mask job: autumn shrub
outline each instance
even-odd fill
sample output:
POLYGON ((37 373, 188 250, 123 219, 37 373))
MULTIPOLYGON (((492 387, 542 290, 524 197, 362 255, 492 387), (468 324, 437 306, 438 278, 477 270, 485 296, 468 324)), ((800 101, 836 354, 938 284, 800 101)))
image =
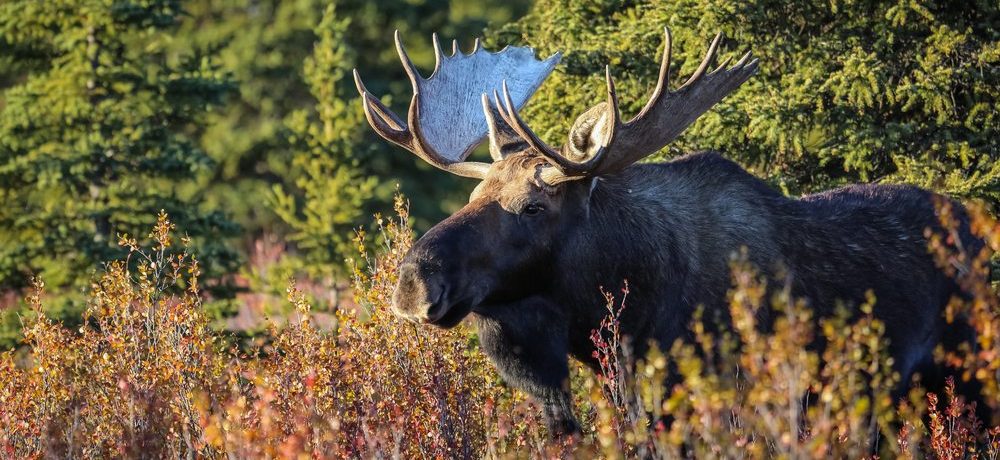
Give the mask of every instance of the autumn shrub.
POLYGON ((380 258, 366 258, 355 265, 355 284, 359 309, 339 313, 337 331, 326 335, 310 322, 310 306, 294 287, 289 290, 289 300, 295 305, 299 319, 281 330, 272 330, 273 340, 254 357, 235 358, 228 399, 220 406, 206 408, 206 441, 219 452, 236 452, 239 457, 292 457, 303 451, 314 457, 473 457, 485 450, 493 421, 486 406, 505 411, 516 401, 508 390, 500 388, 492 370, 466 330, 438 331, 421 328, 393 318, 387 308, 395 280, 395 268, 412 239, 402 201, 396 203, 401 219, 380 223, 382 249, 380 258))
POLYGON ((228 360, 215 348, 215 340, 201 311, 198 260, 183 252, 173 253, 172 225, 162 213, 151 235, 153 249, 141 249, 136 240, 123 234, 118 241, 128 252, 128 259, 108 264, 104 274, 93 283, 83 326, 71 331, 45 317, 43 283, 37 280, 27 301, 38 314, 23 330, 31 354, 22 365, 15 365, 14 351, 3 354, 0 378, 0 454, 7 458, 33 458, 47 456, 71 458, 105 458, 146 456, 150 453, 174 457, 197 450, 203 436, 195 401, 196 393, 218 394, 218 381, 228 360))
POLYGON ((957 372, 939 392, 927 392, 918 385, 899 403, 888 392, 897 382, 883 338, 884 325, 872 315, 873 297, 853 316, 845 309, 831 318, 814 319, 810 309, 779 282, 763 276, 741 256, 733 259, 729 310, 731 326, 711 330, 700 312, 692 323, 691 339, 635 357, 617 319, 628 306, 628 285, 606 295, 607 318, 591 336, 600 370, 593 373, 576 363, 571 380, 583 435, 551 442, 540 421, 538 408, 503 383, 478 349, 476 335, 464 326, 446 331, 405 323, 388 311, 397 266, 412 240, 404 201, 397 199, 398 218, 379 220, 376 235, 356 235, 362 256, 352 262, 357 308, 338 310, 334 328, 319 327, 306 295, 293 283, 286 294, 294 312, 280 327, 274 322, 256 347, 234 348, 212 332, 202 306, 198 263, 171 234, 172 224, 162 215, 147 244, 125 235, 119 238, 129 258, 110 264, 92 286, 85 324, 70 331, 41 314, 45 297, 40 280, 28 301, 41 313, 25 324, 28 354, 5 353, 0 360, 0 458, 74 457, 301 458, 636 458, 894 458, 998 458, 1000 429, 976 417, 975 409, 955 389, 972 381, 982 384, 985 404, 997 407, 998 308, 996 288, 990 284, 989 253, 1000 248, 1000 225, 974 205, 972 228, 989 246, 976 254, 956 244, 953 209, 941 206, 942 233, 927 235, 936 261, 950 269, 971 295, 951 302, 946 320, 967 322, 980 333, 976 346, 937 354, 957 372))
POLYGON ((524 407, 524 401, 501 384, 467 330, 436 331, 401 322, 387 311, 397 264, 412 238, 403 202, 397 202, 400 219, 380 225, 382 250, 377 258, 359 260, 354 272, 359 309, 339 312, 334 332, 316 327, 309 303, 294 283, 287 292, 295 312, 282 328, 272 325, 268 339, 253 350, 229 348, 208 327, 199 289, 197 260, 183 251, 172 253, 171 223, 163 215, 151 236, 152 249, 145 249, 132 237, 122 236, 120 242, 130 253, 128 260, 112 263, 92 287, 85 325, 72 331, 44 316, 41 281, 28 302, 37 307, 38 317, 25 325, 28 357, 6 352, 0 362, 0 455, 4 458, 74 457, 83 458, 141 457, 297 457, 301 454, 319 458, 390 456, 397 457, 472 457, 490 449, 505 451, 521 446, 545 444, 535 412, 524 407), (507 425, 494 429, 502 416, 507 425))
POLYGON ((607 295, 609 316, 592 335, 601 371, 597 377, 602 392, 592 394, 593 404, 604 411, 593 430, 606 457, 723 458, 862 458, 877 455, 887 458, 996 458, 1000 450, 1000 427, 997 420, 977 420, 976 407, 956 392, 956 381, 979 382, 988 414, 998 408, 998 334, 1000 330, 1000 298, 991 279, 990 262, 1000 248, 1000 225, 979 205, 970 205, 972 232, 987 242, 981 250, 961 246, 959 222, 950 201, 937 203, 942 231, 927 231, 930 251, 940 267, 955 278, 969 297, 952 299, 944 319, 953 323, 966 321, 977 334, 978 342, 955 351, 936 350, 938 361, 954 372, 939 393, 929 393, 918 384, 897 404, 888 390, 898 383, 883 338, 885 326, 871 314, 876 300, 873 296, 860 308, 860 317, 841 310, 836 316, 817 320, 802 300, 793 298, 786 286, 768 290, 771 280, 761 276, 743 255, 733 260, 729 312, 733 325, 720 331, 709 331, 699 312, 692 325, 692 340, 677 343, 666 353, 655 348, 632 366, 627 366, 628 343, 619 339, 617 319, 627 303, 627 284, 618 301, 607 295), (818 350, 808 347, 817 337, 824 346, 818 350), (773 318, 770 327, 759 327, 765 317, 773 318))

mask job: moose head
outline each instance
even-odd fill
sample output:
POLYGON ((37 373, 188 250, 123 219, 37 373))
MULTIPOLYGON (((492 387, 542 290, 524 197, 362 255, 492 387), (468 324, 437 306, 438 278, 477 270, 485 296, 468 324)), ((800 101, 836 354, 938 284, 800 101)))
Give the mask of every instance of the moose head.
POLYGON ((722 37, 716 35, 698 69, 678 90, 668 90, 671 48, 670 32, 664 29, 665 44, 656 88, 638 116, 623 122, 611 70, 606 66, 607 100, 586 111, 574 122, 567 142, 558 149, 544 143, 526 124, 517 112, 553 70, 561 57, 558 53, 544 60, 536 60, 532 48, 509 47, 493 54, 482 49, 477 41, 472 54, 462 54, 455 43, 451 56, 444 55, 436 34, 433 38, 436 62, 432 75, 425 79, 416 71, 396 32, 395 45, 414 92, 405 123, 366 89, 356 70, 354 75, 368 121, 381 137, 406 149, 432 165, 454 174, 481 180, 465 207, 435 226, 414 244, 402 262, 392 308, 400 317, 451 328, 470 313, 498 302, 507 302, 533 295, 549 288, 553 265, 575 225, 589 216, 592 192, 602 178, 612 176, 668 144, 698 117, 749 78, 758 67, 750 52, 728 69, 728 60, 710 72, 722 37), (464 161, 487 137, 492 163, 464 161))

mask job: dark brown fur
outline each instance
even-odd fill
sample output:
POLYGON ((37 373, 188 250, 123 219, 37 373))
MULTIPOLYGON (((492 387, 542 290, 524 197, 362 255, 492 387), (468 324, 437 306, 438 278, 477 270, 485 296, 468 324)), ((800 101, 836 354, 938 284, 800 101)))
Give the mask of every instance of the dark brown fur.
MULTIPOLYGON (((577 430, 567 390, 567 354, 593 366, 589 334, 606 314, 599 287, 616 288, 626 279, 632 289, 621 327, 642 354, 650 340, 667 349, 677 338, 684 338, 694 309, 701 304, 709 311, 706 317, 725 321, 725 296, 730 284, 728 262, 742 247, 758 268, 771 272, 778 266, 785 267, 795 295, 807 297, 818 318, 831 314, 838 300, 857 306, 870 288, 877 298, 874 314, 885 323, 890 352, 904 383, 915 371, 933 372, 931 351, 948 336, 969 339, 967 331, 950 331, 941 313, 949 297, 958 294, 956 285, 936 268, 928 252, 923 230, 937 226, 933 194, 915 187, 888 185, 855 185, 797 199, 786 198, 732 162, 712 153, 693 154, 667 163, 633 165, 616 174, 550 186, 538 179, 545 162, 527 151, 496 162, 465 208, 437 225, 415 243, 402 266, 393 308, 402 316, 450 328, 472 312, 483 348, 505 379, 540 400, 551 428, 558 433, 577 430)), ((976 251, 983 243, 970 235, 964 221, 962 227, 965 246, 976 251)))

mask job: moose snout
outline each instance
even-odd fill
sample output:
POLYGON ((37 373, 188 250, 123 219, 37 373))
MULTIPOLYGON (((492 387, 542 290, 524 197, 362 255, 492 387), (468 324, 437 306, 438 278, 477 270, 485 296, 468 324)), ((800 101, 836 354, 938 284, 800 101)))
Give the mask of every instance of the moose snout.
POLYGON ((408 320, 418 322, 432 322, 443 314, 445 286, 441 278, 424 270, 416 263, 411 263, 400 265, 398 282, 393 295, 392 310, 396 315, 408 320))

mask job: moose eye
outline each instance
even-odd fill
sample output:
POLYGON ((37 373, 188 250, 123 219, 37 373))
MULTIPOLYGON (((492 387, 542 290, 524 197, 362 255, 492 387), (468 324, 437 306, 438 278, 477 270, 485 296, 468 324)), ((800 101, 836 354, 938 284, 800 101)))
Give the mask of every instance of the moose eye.
POLYGON ((524 215, 536 215, 541 213, 544 209, 544 207, 538 204, 528 204, 523 210, 524 215))

